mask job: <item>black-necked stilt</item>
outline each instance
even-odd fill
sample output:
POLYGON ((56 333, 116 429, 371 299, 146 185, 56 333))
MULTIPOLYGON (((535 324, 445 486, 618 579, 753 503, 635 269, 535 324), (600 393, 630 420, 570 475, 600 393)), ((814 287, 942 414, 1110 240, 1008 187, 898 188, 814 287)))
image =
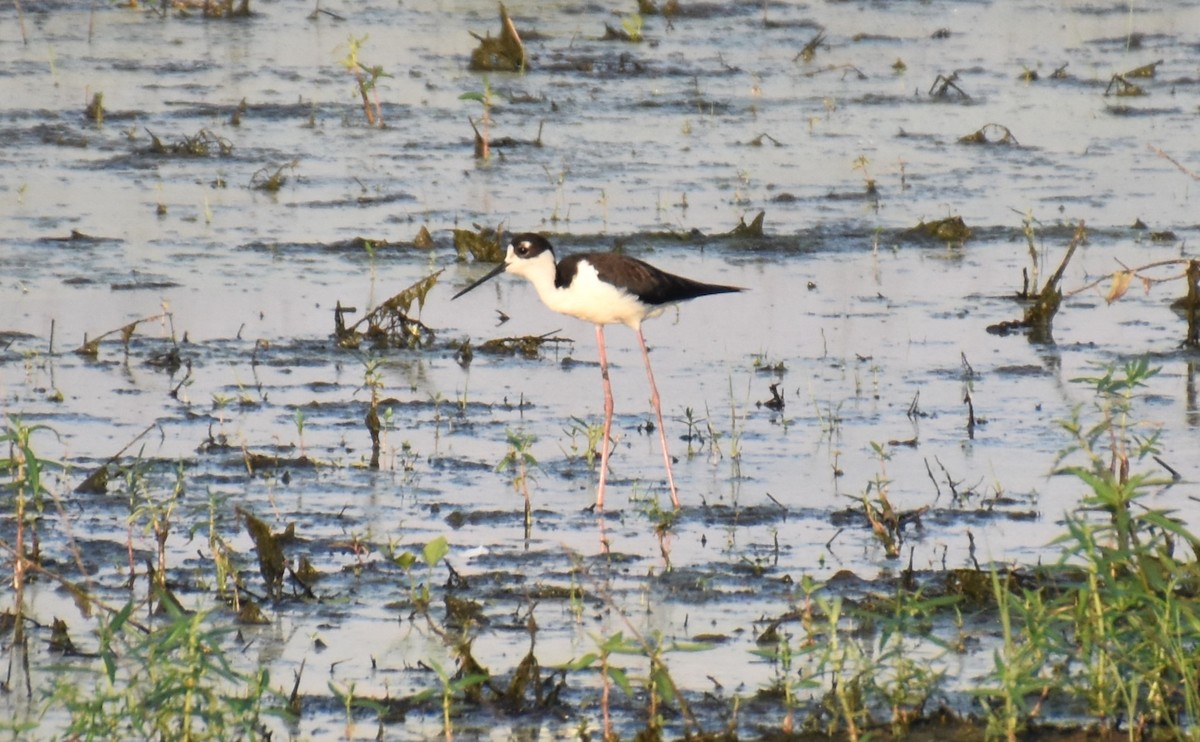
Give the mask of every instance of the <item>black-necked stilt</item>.
POLYGON ((541 300, 549 309, 595 324, 605 399, 605 413, 600 474, 596 506, 603 509, 613 405, 604 337, 604 324, 623 323, 636 332, 647 371, 672 501, 675 507, 679 507, 658 395, 641 326, 644 320, 658 316, 670 305, 705 295, 743 291, 737 287, 704 283, 665 272, 638 259, 613 253, 591 253, 572 255, 556 262, 552 244, 538 233, 526 233, 513 236, 503 262, 487 274, 454 295, 455 300, 504 271, 525 277, 533 284, 541 300))

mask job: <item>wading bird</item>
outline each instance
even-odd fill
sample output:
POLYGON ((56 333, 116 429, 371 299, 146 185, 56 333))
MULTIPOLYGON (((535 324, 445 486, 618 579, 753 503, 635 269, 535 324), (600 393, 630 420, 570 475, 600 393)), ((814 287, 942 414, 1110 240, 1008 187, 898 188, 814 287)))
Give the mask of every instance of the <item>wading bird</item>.
POLYGON ((508 246, 505 260, 484 276, 455 294, 453 301, 501 273, 508 272, 524 277, 532 283, 543 303, 551 310, 595 324, 605 401, 605 408, 600 471, 596 507, 603 510, 613 404, 604 337, 604 324, 622 323, 636 332, 646 367, 672 502, 679 507, 658 394, 641 325, 644 320, 658 316, 673 304, 707 295, 742 291, 742 288, 704 283, 665 272, 638 259, 613 253, 591 253, 571 255, 557 262, 551 243, 539 234, 525 233, 514 236, 508 246))

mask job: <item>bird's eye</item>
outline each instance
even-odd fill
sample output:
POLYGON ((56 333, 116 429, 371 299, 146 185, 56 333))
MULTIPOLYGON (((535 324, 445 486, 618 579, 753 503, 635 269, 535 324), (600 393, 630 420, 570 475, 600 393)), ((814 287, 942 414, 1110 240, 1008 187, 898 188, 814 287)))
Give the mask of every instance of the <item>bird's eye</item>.
POLYGON ((527 256, 530 251, 531 247, 530 243, 526 241, 522 241, 515 246, 515 250, 518 255, 522 257, 527 256))

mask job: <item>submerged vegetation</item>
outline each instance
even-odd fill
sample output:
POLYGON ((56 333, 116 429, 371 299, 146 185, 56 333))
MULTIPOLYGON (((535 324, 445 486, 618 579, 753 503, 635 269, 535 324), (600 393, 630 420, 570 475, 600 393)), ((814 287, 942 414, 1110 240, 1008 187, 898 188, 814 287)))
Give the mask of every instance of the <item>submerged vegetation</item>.
MULTIPOLYGON (((250 23, 200 20, 251 16, 246 0, 38 8, 32 37, 15 2, 22 40, 0 64, 11 95, 0 202, 10 231, 0 242, 5 281, 0 346, 0 643, 0 730, 15 739, 551 738, 589 740, 1200 739, 1200 547, 1192 514, 1200 334, 1200 262, 1191 256, 1193 30, 1133 31, 1156 8, 1022 7, 1014 25, 992 34, 1001 4, 810 4, 651 2, 522 7, 517 19, 489 0, 454 17, 439 3, 347 4, 343 13, 275 4, 250 23), (474 311, 445 303, 469 263, 504 260, 505 229, 560 229, 564 250, 614 249, 676 263, 750 289, 727 314, 666 311, 651 332, 680 402, 665 425, 631 413, 608 431, 591 415, 597 367, 575 324, 547 317, 522 284, 474 311), (643 467, 664 428, 679 438, 683 508, 661 509, 663 486, 643 467), (584 510, 607 443, 614 510, 584 510), (1020 41, 998 65, 993 38, 1020 41), (1054 220, 1009 212, 1030 203, 1054 220)), ((617 391, 641 402, 645 392, 631 381, 617 391)))
MULTIPOLYGON (((1153 507, 1152 495, 1176 480, 1156 473, 1161 441, 1141 424, 1140 392, 1159 370, 1142 357, 1074 381, 1091 390, 1093 401, 1059 424, 1066 438, 1055 474, 1073 478, 1084 495, 1065 514, 1055 557, 1036 567, 976 562, 973 569, 914 570, 852 586, 798 574, 743 656, 768 663, 769 675, 755 688, 716 689, 701 695, 672 669, 681 654, 716 652, 731 637, 696 633, 687 641, 644 631, 610 581, 616 553, 595 560, 568 553, 572 569, 515 601, 500 598, 512 577, 461 574, 447 561, 452 537, 440 536, 413 550, 355 539, 356 571, 372 564, 409 587, 393 610, 397 620, 443 647, 422 659, 431 672, 422 688, 397 696, 334 686, 351 725, 366 715, 382 729, 415 713, 439 718, 444 737, 474 728, 473 714, 494 707, 513 718, 550 712, 607 738, 742 737, 751 732, 779 740, 808 734, 858 740, 871 736, 900 737, 929 725, 956 727, 955 736, 1022 739, 1033 730, 1073 720, 1136 739, 1193 738, 1200 701, 1195 652, 1200 643, 1200 540, 1172 513, 1153 507), (537 635, 552 628, 537 604, 558 604, 562 621, 573 623, 585 605, 613 612, 621 627, 589 638, 594 648, 555 665, 538 658, 537 635), (474 651, 499 621, 528 634, 528 651, 506 670, 484 665, 474 651), (955 675, 964 659, 980 671, 974 678, 955 675)), ((130 501, 130 527, 155 532, 160 554, 143 568, 130 561, 130 587, 116 592, 109 576, 78 574, 89 548, 73 535, 48 553, 42 533, 51 517, 69 534, 81 530, 63 504, 63 464, 41 459, 36 440, 53 432, 9 415, 0 465, 6 484, 3 548, 15 588, 6 610, 9 654, 6 688, 27 697, 31 712, 11 722, 13 732, 40 737, 40 719, 63 719, 67 734, 81 738, 220 739, 266 737, 274 725, 304 716, 318 700, 271 678, 263 666, 245 661, 239 629, 269 620, 260 610, 299 612, 334 597, 317 586, 330 567, 294 551, 305 535, 292 524, 276 534, 264 520, 239 510, 256 553, 261 582, 249 578, 247 560, 230 549, 234 526, 219 503, 193 502, 190 467, 178 467, 174 481, 154 476, 152 463, 135 458, 117 465, 113 478, 130 501), (46 581, 66 590, 81 611, 74 620, 46 622, 27 596, 28 583, 46 581), (208 532, 205 558, 191 565, 169 558, 168 540, 208 532), (47 641, 55 660, 34 648, 47 641)), ((896 515, 887 499, 886 453, 878 446, 881 469, 862 497, 871 529, 898 557, 904 532, 921 514, 896 515)), ((534 435, 509 430, 509 449, 497 465, 523 499, 525 540, 534 528, 534 435)), ((669 572, 642 578, 649 591, 677 589, 669 572)), ((587 452, 596 445, 589 426, 587 452)))

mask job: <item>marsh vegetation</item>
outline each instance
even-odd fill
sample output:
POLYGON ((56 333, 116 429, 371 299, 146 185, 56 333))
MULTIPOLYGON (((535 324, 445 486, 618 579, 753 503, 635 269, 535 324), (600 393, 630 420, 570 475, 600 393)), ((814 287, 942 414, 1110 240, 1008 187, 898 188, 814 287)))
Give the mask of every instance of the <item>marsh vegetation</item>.
POLYGON ((0 9, 6 101, 0 240, 0 540, 4 731, 16 739, 549 738, 604 739, 1197 738, 1200 618, 1195 459, 1200 270, 1195 256, 1197 7, 1027 3, 834 4, 641 2, 604 10, 569 3, 329 6, 214 3, 82 8, 23 2, 0 9), (470 312, 448 298, 499 260, 508 231, 545 230, 562 251, 617 249, 694 278, 750 288, 724 309, 689 305, 647 324, 683 508, 670 508, 637 345, 617 327, 610 334, 616 409, 607 511, 592 510, 602 429, 592 328, 546 312, 519 282, 487 284, 470 312))

